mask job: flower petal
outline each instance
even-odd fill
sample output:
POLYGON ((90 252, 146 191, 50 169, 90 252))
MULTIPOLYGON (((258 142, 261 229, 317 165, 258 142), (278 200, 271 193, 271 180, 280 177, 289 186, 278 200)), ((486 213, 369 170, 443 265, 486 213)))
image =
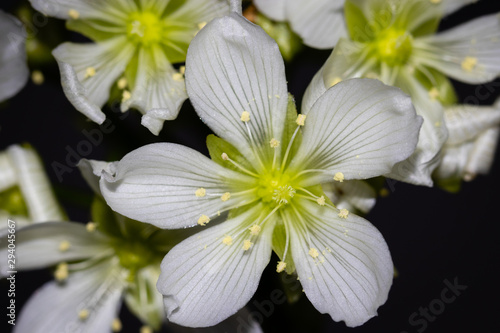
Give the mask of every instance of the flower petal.
POLYGON ((101 181, 101 191, 109 206, 119 213, 133 219, 155 225, 162 228, 173 229, 196 225, 200 216, 205 215, 210 218, 217 216, 226 209, 239 204, 234 197, 226 201, 221 200, 221 196, 226 192, 231 192, 231 186, 247 180, 247 176, 224 168, 196 151, 183 146, 167 143, 156 143, 139 148, 126 155, 116 166, 116 172, 114 176, 104 172, 101 181), (197 189, 205 189, 203 193, 196 195, 197 189))
POLYGON ((34 293, 22 309, 13 331, 20 333, 29 332, 34 333, 57 332, 111 332, 113 319, 117 317, 121 303, 121 295, 124 285, 117 279, 116 266, 106 261, 89 269, 70 274, 67 280, 61 284, 54 281, 47 283, 34 293), (88 311, 88 317, 84 319, 79 319, 79 313, 82 309, 88 311))
POLYGON ((395 163, 405 159, 414 151, 418 138, 418 134, 422 121, 415 113, 409 97, 396 88, 387 86, 376 80, 364 79, 351 79, 339 83, 327 90, 316 102, 307 116, 306 123, 304 127, 302 143, 289 168, 299 170, 314 170, 315 174, 305 177, 303 186, 312 185, 333 180, 334 175, 340 172, 346 180, 371 178, 389 172, 395 163))
POLYGON ((71 19, 98 19, 107 22, 111 22, 117 24, 123 24, 128 18, 126 14, 137 10, 138 8, 134 1, 113 0, 99 1, 75 0, 30 0, 33 7, 40 12, 46 15, 68 20, 71 19))
POLYGON ((344 320, 347 326, 352 327, 360 325, 377 314, 377 308, 386 301, 393 277, 393 265, 387 245, 379 231, 367 221, 353 214, 349 214, 346 219, 338 217, 338 210, 325 206, 321 207, 315 203, 305 202, 304 207, 308 214, 301 217, 306 220, 301 229, 294 223, 290 223, 290 243, 293 257, 299 277, 305 293, 314 306, 322 313, 327 313, 336 321, 344 320), (315 257, 309 253, 312 248, 316 250, 315 257))
POLYGON ((467 163, 474 144, 472 142, 468 142, 458 146, 454 146, 444 147, 441 154, 440 162, 438 166, 433 174, 433 176, 438 182, 442 180, 457 179, 462 179, 464 176, 467 163))
POLYGON ((109 98, 109 94, 110 88, 124 70, 134 53, 134 46, 127 42, 127 37, 119 37, 108 40, 92 44, 83 44, 65 43, 57 47, 52 53, 58 62, 61 74, 61 82, 65 95, 75 108, 93 121, 100 124, 104 121, 105 117, 104 113, 100 109, 109 98))
POLYGON ((257 156, 248 159, 258 167, 258 161, 272 159, 272 151, 266 148, 271 138, 280 138, 283 130, 288 99, 284 69, 284 64, 277 45, 261 28, 251 23, 236 13, 214 20, 199 32, 190 45, 186 62, 186 88, 191 101, 203 121, 219 136, 232 144, 245 156, 257 156), (242 121, 242 115, 249 115, 249 122, 242 121))
POLYGON ((374 189, 364 181, 354 180, 342 182, 343 183, 335 182, 331 182, 322 184, 322 188, 325 193, 336 206, 338 209, 347 209, 350 211, 358 210, 362 213, 366 214, 372 209, 376 202, 376 193, 374 189))
POLYGON ((25 86, 29 76, 29 72, 26 61, 26 52, 25 48, 26 36, 26 32, 21 22, 12 16, 0 10, 0 40, 0 103, 16 94, 25 86))
POLYGON ((498 14, 491 14, 470 21, 457 27, 444 31, 444 32, 415 40, 414 47, 414 56, 422 63, 438 70, 457 80, 472 84, 484 83, 492 80, 500 75, 500 59, 498 56, 500 53, 500 19, 498 14))
POLYGON ((130 98, 122 103, 122 111, 131 107, 136 108, 144 114, 141 123, 150 130, 153 134, 158 135, 162 128, 164 120, 172 120, 176 118, 183 103, 187 98, 183 75, 176 71, 172 66, 159 46, 153 46, 149 49, 141 48, 138 57, 138 68, 134 85, 130 98))
MULTIPOLYGON (((96 232, 91 233, 86 230, 85 225, 79 223, 69 222, 46 222, 32 225, 16 230, 16 255, 18 259, 16 265, 16 270, 25 270, 43 268, 51 266, 64 261, 71 261, 84 259, 96 255, 101 255, 111 248, 105 238, 100 234, 96 232), (65 248, 61 249, 62 243, 65 243, 65 248)), ((0 240, 0 254, 7 259, 8 242, 6 237, 0 240)), ((7 262, 0 262, 0 274, 4 276, 9 269, 5 266, 7 262)))
POLYGON ((347 36, 347 32, 344 17, 344 0, 311 0, 307 1, 297 0, 288 0, 286 8, 286 16, 289 21, 293 31, 297 33, 302 38, 305 45, 315 48, 322 49, 326 49, 333 48, 336 44, 339 38, 347 36))
POLYGON ((192 236, 174 247, 165 257, 161 265, 161 273, 157 285, 158 289, 164 296, 165 309, 169 320, 182 326, 195 327, 205 327, 217 324, 232 315, 246 304, 256 291, 262 272, 269 262, 271 254, 271 238, 274 225, 269 220, 263 228, 251 248, 245 251, 243 247, 244 241, 247 237, 243 233, 251 234, 247 229, 257 220, 261 206, 192 236), (222 243, 228 236, 232 237, 230 243, 222 243))
POLYGON ((287 0, 254 0, 253 2, 257 9, 265 15, 275 21, 286 21, 286 7, 288 4, 287 0))
POLYGON ((467 181, 473 180, 479 173, 484 175, 488 174, 493 164, 500 134, 500 127, 495 127, 487 130, 479 136, 473 146, 467 163, 465 169, 465 174, 464 179, 467 181))
POLYGON ((23 195, 23 198, 28 208, 29 214, 33 222, 39 222, 61 220, 65 220, 66 218, 59 205, 53 193, 51 185, 40 159, 34 149, 30 147, 22 147, 18 145, 12 145, 7 150, 8 156, 16 172, 16 179, 23 195))
POLYGON ((94 192, 96 194, 102 197, 99 182, 102 175, 104 171, 112 175, 115 171, 117 162, 108 162, 93 160, 81 159, 77 165, 83 177, 94 192))

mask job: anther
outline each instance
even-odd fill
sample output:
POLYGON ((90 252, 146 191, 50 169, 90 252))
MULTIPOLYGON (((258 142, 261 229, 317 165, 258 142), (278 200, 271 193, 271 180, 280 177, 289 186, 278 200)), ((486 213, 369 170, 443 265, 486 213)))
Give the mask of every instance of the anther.
POLYGON ((210 220, 210 218, 206 215, 201 215, 200 218, 199 218, 197 223, 202 226, 205 226, 210 220))
POLYGON ((249 240, 244 240, 243 246, 243 250, 247 251, 248 250, 252 247, 253 243, 249 240))
POLYGON ((300 126, 304 126, 305 124, 306 115, 302 114, 299 114, 296 120, 296 124, 300 126))
POLYGON ((78 318, 83 321, 86 320, 89 316, 89 310, 85 309, 83 309, 78 312, 78 318))
POLYGON ((247 111, 243 111, 241 115, 240 119, 242 122, 246 122, 250 121, 250 113, 247 111))
POLYGON ((115 318, 112 323, 111 327, 113 332, 120 332, 122 329, 122 324, 119 318, 115 318))
POLYGON ((93 222, 88 222, 86 225, 86 230, 89 232, 94 232, 96 229, 96 224, 93 222))
POLYGON ((69 249, 71 244, 70 243, 69 241, 65 240, 63 241, 59 244, 59 248, 58 248, 60 252, 65 252, 69 249))
POLYGON ((232 237, 228 235, 227 235, 223 238, 222 243, 229 246, 230 245, 232 245, 233 241, 232 237))
POLYGON ((345 178, 344 179, 344 174, 342 172, 338 172, 334 175, 333 179, 334 181, 343 182, 345 178))
POLYGON ((258 225, 256 224, 254 225, 249 228, 251 235, 254 235, 255 236, 259 234, 261 230, 261 227, 258 225))
POLYGON ((54 275, 55 279, 60 282, 66 280, 69 274, 68 271, 68 264, 66 263, 60 263, 56 268, 54 275))
POLYGON ((224 193, 221 197, 221 199, 224 203, 225 202, 230 199, 231 195, 229 192, 224 193))
POLYGON ((341 209, 338 214, 339 217, 344 219, 348 217, 349 213, 350 212, 346 209, 341 209))
POLYGON ((286 267, 286 263, 282 261, 279 261, 277 265, 276 272, 280 273, 284 271, 286 267))
POLYGON ((468 56, 463 60, 461 64, 461 68, 467 72, 471 72, 476 66, 478 62, 478 59, 474 57, 470 57, 468 56))
POLYGON ((79 18, 80 17, 80 13, 76 10, 74 9, 70 9, 68 12, 68 14, 70 18, 75 20, 79 18))
POLYGON ((204 197, 206 194, 206 190, 203 188, 198 188, 195 192, 195 196, 198 197, 204 197))
POLYGON ((275 148, 279 147, 280 143, 281 142, 274 138, 273 139, 272 138, 270 142, 270 146, 271 148, 275 148))
POLYGON ((323 196, 320 197, 316 200, 317 202, 320 206, 324 206, 326 203, 325 197, 323 196))
POLYGON ((320 255, 319 254, 318 250, 314 248, 310 248, 309 252, 308 252, 311 257, 315 259, 316 258, 320 255))
POLYGON ((128 83, 127 79, 126 78, 123 78, 119 79, 117 83, 117 87, 121 90, 125 89, 127 87, 128 83))
POLYGON ((86 67, 85 74, 85 78, 87 78, 92 77, 96 75, 96 69, 93 67, 88 67, 87 69, 86 67))

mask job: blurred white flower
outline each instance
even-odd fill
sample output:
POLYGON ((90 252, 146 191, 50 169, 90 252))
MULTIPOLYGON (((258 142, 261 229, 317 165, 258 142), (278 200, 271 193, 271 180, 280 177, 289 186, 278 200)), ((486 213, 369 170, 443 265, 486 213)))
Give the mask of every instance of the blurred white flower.
POLYGON ((96 43, 83 44, 65 43, 56 48, 53 53, 59 65, 64 92, 75 108, 95 122, 101 124, 105 119, 105 115, 100 108, 108 101, 113 84, 122 91, 121 111, 131 108, 137 108, 143 115, 141 123, 157 136, 165 120, 175 119, 186 97, 183 69, 176 69, 172 65, 184 62, 188 45, 193 37, 209 20, 228 12, 228 6, 224 0, 202 0, 170 1, 142 0, 138 1, 116 0, 30 0, 34 8, 47 15, 67 20, 67 27, 88 37, 96 43))

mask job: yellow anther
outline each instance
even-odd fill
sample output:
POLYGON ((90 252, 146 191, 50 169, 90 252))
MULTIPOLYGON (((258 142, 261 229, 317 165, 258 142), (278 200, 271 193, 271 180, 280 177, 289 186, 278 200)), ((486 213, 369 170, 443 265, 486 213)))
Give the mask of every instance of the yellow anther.
POLYGON ((151 327, 146 325, 144 327, 143 325, 140 329, 140 333, 153 333, 153 331, 151 327))
POLYGON ((256 225, 254 225, 249 228, 251 235, 254 235, 255 236, 259 234, 261 230, 261 227, 260 226, 255 224, 256 225))
POLYGON ((93 67, 87 67, 85 71, 85 78, 92 77, 96 75, 96 69, 93 67))
POLYGON ((31 75, 31 79, 34 84, 39 85, 43 84, 44 82, 44 76, 42 72, 38 70, 34 70, 31 75))
POLYGON ((436 100, 440 97, 440 93, 439 90, 435 87, 433 87, 429 92, 429 96, 432 100, 436 100))
POLYGON ((125 78, 120 78, 117 83, 117 87, 121 90, 125 89, 127 87, 128 83, 127 79, 125 78))
POLYGON ((335 85, 342 81, 342 78, 338 77, 335 77, 335 79, 334 77, 330 83, 330 87, 335 85))
POLYGON ((184 75, 185 73, 186 67, 185 66, 181 66, 179 69, 180 73, 184 75))
POLYGON ((221 156, 222 159, 226 161, 230 159, 229 158, 227 154, 226 153, 222 153, 221 156))
POLYGON ((88 222, 86 225, 86 230, 89 232, 94 232, 96 229, 96 224, 93 222, 88 222))
POLYGON ((280 143, 281 142, 274 138, 273 139, 272 138, 270 142, 270 146, 271 148, 275 148, 279 147, 280 143))
POLYGON ((122 329, 122 324, 119 318, 115 318, 112 323, 111 327, 113 332, 120 332, 122 329))
POLYGON ((344 174, 341 172, 337 172, 334 176, 333 180, 335 181, 342 182, 343 182, 345 178, 344 179, 344 174))
POLYGON ((182 81, 183 77, 184 76, 180 73, 174 73, 172 76, 172 78, 176 81, 182 81))
POLYGON ((122 94, 122 102, 124 102, 130 99, 131 99, 132 95, 131 95, 130 91, 126 90, 124 90, 122 94))
POLYGON ((70 247, 70 245, 71 245, 69 241, 65 240, 63 241, 59 244, 59 251, 63 252, 67 251, 70 247))
POLYGON ((324 206, 326 203, 325 197, 323 196, 320 197, 316 200, 317 202, 320 206, 324 206))
POLYGON ((314 248, 310 248, 309 252, 308 252, 311 257, 313 258, 317 258, 319 255, 319 254, 318 250, 314 248))
POLYGON ((429 1, 433 4, 437 4, 441 3, 442 0, 431 0, 429 1))
POLYGON ((341 209, 338 214, 339 217, 344 219, 348 217, 349 213, 350 212, 346 209, 341 209))
POLYGON ((386 188, 382 188, 379 193, 381 197, 387 197, 390 193, 388 189, 386 188))
POLYGON ((476 66, 478 62, 478 59, 474 57, 470 57, 468 56, 462 61, 461 65, 462 69, 468 72, 471 72, 476 66))
POLYGON ((202 22, 198 24, 198 28, 201 30, 202 28, 206 26, 207 22, 202 22))
POLYGON ((286 267, 286 263, 282 261, 279 261, 277 265, 276 272, 280 273, 284 271, 286 267))
POLYGON ((241 115, 240 119, 242 122, 246 122, 250 121, 250 113, 247 111, 243 111, 241 115))
POLYGON ((66 280, 69 274, 68 271, 68 264, 66 263, 60 263, 56 268, 55 273, 54 271, 54 276, 57 281, 62 281, 66 280))
POLYGON ((222 243, 229 246, 230 245, 232 245, 233 241, 232 237, 228 235, 227 235, 223 238, 222 243))
POLYGON ((300 114, 299 114, 296 120, 296 124, 300 126, 304 126, 305 124, 306 115, 300 114))
POLYGON ((231 195, 229 192, 224 193, 221 197, 221 199, 224 203, 225 202, 230 199, 231 195))
POLYGON ((198 220, 198 224, 202 226, 205 226, 210 220, 210 218, 206 215, 201 215, 199 219, 198 220))
POLYGON ((198 188, 195 192, 195 196, 198 197, 204 197, 206 194, 206 190, 203 188, 198 188))
POLYGON ((87 319, 88 318, 90 313, 89 314, 89 310, 85 309, 83 309, 78 312, 78 318, 83 321, 87 319))
POLYGON ((252 247, 253 243, 249 240, 244 240, 243 246, 243 250, 247 251, 248 250, 252 247))
POLYGON ((70 9, 68 12, 68 14, 70 18, 75 20, 79 18, 80 17, 80 13, 76 10, 74 9, 70 9))
POLYGON ((439 121, 436 121, 434 124, 435 127, 441 127, 442 125, 443 124, 439 121))

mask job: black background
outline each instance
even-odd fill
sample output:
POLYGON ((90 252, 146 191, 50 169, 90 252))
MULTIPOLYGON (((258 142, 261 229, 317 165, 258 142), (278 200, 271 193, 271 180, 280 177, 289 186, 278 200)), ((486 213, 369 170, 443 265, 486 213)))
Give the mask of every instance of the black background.
MULTIPOLYGON (((498 275, 500 247, 499 207, 500 163, 498 156, 489 176, 483 176, 465 185, 459 194, 451 194, 436 188, 417 187, 398 182, 393 184, 390 196, 379 200, 367 219, 377 226, 388 243, 399 277, 395 279, 386 304, 379 308, 379 315, 358 328, 348 328, 342 323, 335 323, 326 315, 319 314, 304 296, 296 305, 275 305, 271 315, 266 317, 263 324, 265 332, 370 332, 500 332, 498 290, 498 275), (455 281, 468 288, 431 319, 412 324, 409 319, 412 314, 439 302, 446 281, 455 281)), ((36 148, 42 157, 59 199, 69 215, 70 220, 84 222, 88 221, 91 192, 76 169, 63 175, 63 182, 59 181, 51 165, 56 161, 64 164, 69 149, 76 150, 80 142, 86 139, 82 131, 96 129, 97 125, 88 121, 69 104, 61 90, 57 65, 52 63, 40 67, 46 76, 46 82, 39 87, 30 82, 20 93, 0 106, 0 151, 15 143, 29 142, 36 148)), ((93 147, 87 158, 115 161, 131 150, 152 142, 177 142, 206 153, 205 136, 211 132, 197 117, 187 101, 176 121, 166 122, 158 138, 140 125, 140 115, 136 111, 120 114, 107 107, 106 112, 114 127, 113 132, 104 135, 103 143, 93 147)), ((288 87, 300 103, 300 98, 312 77, 329 55, 329 51, 321 51, 305 48, 287 67, 288 87)), ((481 15, 500 11, 500 3, 496 0, 485 0, 462 9, 443 20, 441 30, 481 15)), ((16 305, 21 306, 33 291, 52 278, 48 270, 17 274, 16 305)), ((256 305, 268 300, 273 290, 280 287, 272 264, 264 272, 260 287, 250 305, 251 311, 259 311, 256 305)), ((0 319, 3 327, 10 331, 6 315, 8 285, 5 280, 0 282, 0 293, 3 299, 0 319)), ((478 96, 477 87, 454 82, 461 101, 471 100, 470 96, 478 96)), ((140 324, 123 309, 124 332, 137 332, 140 324)), ((481 100, 482 105, 492 104, 499 95, 499 80, 491 95, 481 100)), ((15 4, 2 0, 0 8, 13 12, 15 4)), ((49 25, 63 29, 63 23, 54 19, 49 25)), ((63 38, 77 40, 74 34, 63 32, 63 38)), ((45 26, 39 29, 42 36, 45 26)))

